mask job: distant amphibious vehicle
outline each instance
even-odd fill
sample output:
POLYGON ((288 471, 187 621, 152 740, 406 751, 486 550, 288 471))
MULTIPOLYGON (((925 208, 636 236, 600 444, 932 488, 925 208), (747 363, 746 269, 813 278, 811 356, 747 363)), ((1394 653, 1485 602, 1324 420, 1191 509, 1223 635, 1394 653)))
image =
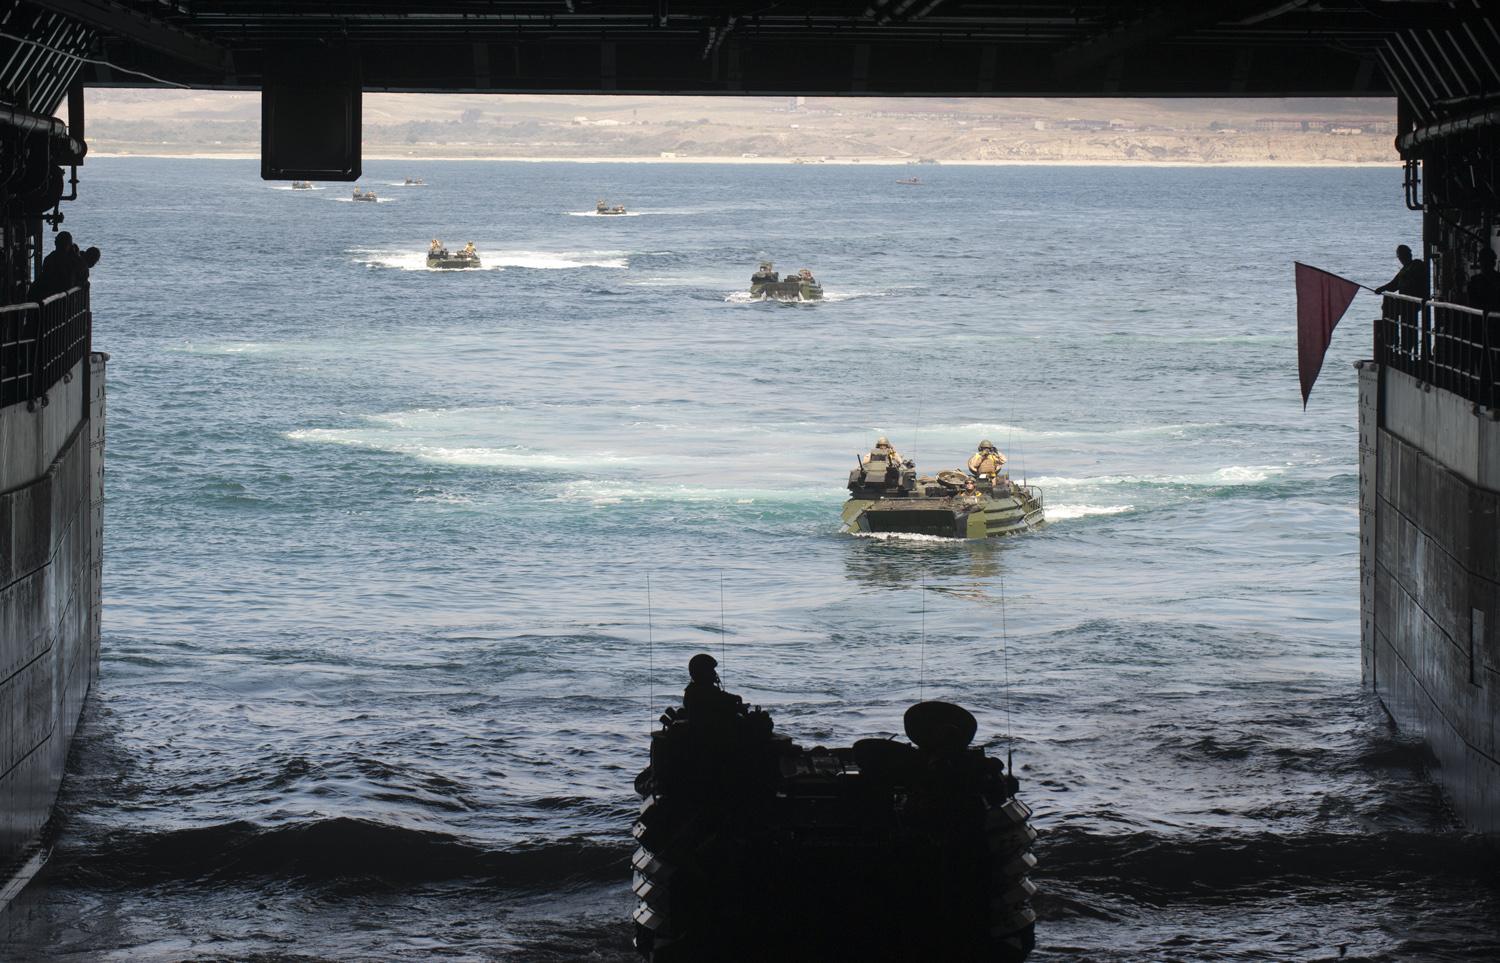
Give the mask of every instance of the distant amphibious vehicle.
POLYGON ((772 261, 763 261, 751 278, 750 293, 753 298, 786 301, 813 301, 823 299, 823 288, 808 269, 802 269, 795 275, 788 275, 784 281, 775 270, 772 261))
POLYGON ((626 208, 622 205, 617 204, 612 206, 603 200, 599 200, 596 204, 596 214, 601 215, 624 215, 627 213, 626 208))
POLYGON ((1023 531, 1044 521, 1043 495, 1038 487, 1015 483, 1003 472, 968 474, 954 470, 941 471, 935 476, 918 476, 913 461, 903 459, 887 444, 878 446, 850 473, 848 484, 850 495, 842 510, 843 531, 850 533, 901 533, 957 538, 984 538, 1023 531))
POLYGON ((352 200, 359 202, 377 202, 378 198, 374 190, 362 190, 357 187, 353 189, 352 200))
POLYGON ((846 748, 805 748, 774 732, 771 716, 719 687, 712 657, 702 653, 692 660, 682 707, 667 710, 651 740, 650 764, 634 782, 643 801, 632 832, 639 845, 632 857, 635 947, 651 963, 798 961, 972 961, 1022 963, 1034 947, 1033 869, 1031 810, 1015 796, 1020 785, 1004 762, 970 746, 978 727, 973 714, 945 702, 918 702, 904 713, 905 741, 867 737, 846 748))
POLYGON ((311 182, 303 180, 293 180, 290 187, 294 190, 308 190, 313 189, 314 185, 311 182))

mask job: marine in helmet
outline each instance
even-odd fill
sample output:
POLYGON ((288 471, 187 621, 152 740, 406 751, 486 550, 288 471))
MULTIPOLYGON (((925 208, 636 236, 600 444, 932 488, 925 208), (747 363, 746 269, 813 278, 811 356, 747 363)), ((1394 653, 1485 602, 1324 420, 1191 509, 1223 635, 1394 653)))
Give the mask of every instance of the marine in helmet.
POLYGON ((708 653, 700 653, 692 658, 689 663, 690 682, 684 691, 683 706, 687 711, 689 718, 698 721, 708 721, 730 717, 742 710, 743 702, 741 698, 722 689, 716 669, 718 662, 708 653))
POLYGON ((1007 461, 1006 457, 988 438, 980 441, 976 453, 969 458, 967 465, 969 472, 976 478, 982 481, 987 480, 993 482, 1007 461))
POLYGON ((429 254, 435 256, 444 253, 442 242, 438 239, 435 238, 430 241, 429 254))
POLYGON ((885 461, 887 468, 899 468, 904 461, 886 436, 880 436, 877 440, 874 447, 868 455, 862 456, 860 460, 863 465, 870 466, 872 462, 885 461))

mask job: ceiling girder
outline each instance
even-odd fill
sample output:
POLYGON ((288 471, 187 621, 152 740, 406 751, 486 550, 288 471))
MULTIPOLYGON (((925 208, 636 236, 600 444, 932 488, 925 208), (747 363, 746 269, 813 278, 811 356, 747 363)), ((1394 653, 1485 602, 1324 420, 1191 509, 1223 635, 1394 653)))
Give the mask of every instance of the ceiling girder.
POLYGON ((113 0, 28 0, 32 5, 56 12, 101 31, 118 36, 179 61, 210 70, 227 70, 231 63, 228 49, 171 25, 161 19, 148 16, 113 0))

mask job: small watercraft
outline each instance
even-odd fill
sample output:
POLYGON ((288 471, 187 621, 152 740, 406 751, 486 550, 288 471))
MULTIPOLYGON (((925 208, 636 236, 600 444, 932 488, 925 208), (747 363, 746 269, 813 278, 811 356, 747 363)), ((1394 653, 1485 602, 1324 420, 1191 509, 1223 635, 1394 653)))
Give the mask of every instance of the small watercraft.
POLYGON ((915 186, 919 186, 923 183, 919 177, 912 177, 908 178, 897 178, 896 183, 900 185, 915 186))
POLYGON ((308 190, 313 189, 314 185, 310 181, 298 180, 294 180, 291 185, 291 189, 296 190, 308 190))
POLYGON ((859 466, 850 473, 848 484, 850 495, 841 511, 844 533, 889 533, 916 534, 960 539, 992 537, 1024 531, 1045 521, 1043 494, 1038 487, 1013 482, 1005 471, 978 478, 957 470, 940 471, 936 476, 918 476, 913 460, 903 460, 883 438, 869 454, 860 458, 859 466))
POLYGON ((814 301, 823 299, 823 288, 808 269, 803 268, 795 275, 789 275, 783 280, 770 261, 761 262, 751 279, 750 292, 752 298, 785 301, 814 301))
POLYGON ((376 194, 373 190, 362 190, 357 187, 353 189, 352 200, 358 202, 377 202, 378 198, 376 194))
POLYGON ((431 243, 426 259, 426 267, 437 269, 461 269, 478 268, 482 266, 480 258, 472 242, 468 242, 463 249, 455 253, 450 251, 435 238, 431 243))
POLYGON ((599 200, 596 204, 596 214, 601 215, 623 215, 627 213, 626 208, 622 205, 617 204, 612 206, 607 204, 605 200, 599 200))
POLYGON ((425 181, 420 178, 404 177, 404 186, 425 186, 425 181))

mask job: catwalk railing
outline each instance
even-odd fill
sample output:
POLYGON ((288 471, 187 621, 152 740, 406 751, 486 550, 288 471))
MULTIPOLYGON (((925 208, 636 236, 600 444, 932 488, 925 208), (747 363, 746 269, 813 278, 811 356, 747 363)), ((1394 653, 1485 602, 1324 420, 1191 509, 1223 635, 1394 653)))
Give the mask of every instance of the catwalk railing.
POLYGON ((1488 312, 1466 306, 1396 294, 1385 294, 1381 319, 1375 321, 1375 357, 1379 363, 1407 373, 1424 382, 1448 390, 1476 404, 1491 408, 1500 407, 1500 312, 1488 312))
POLYGON ((91 318, 88 288, 73 288, 40 301, 0 307, 0 407, 25 402, 34 405, 88 353, 90 340, 91 318))

